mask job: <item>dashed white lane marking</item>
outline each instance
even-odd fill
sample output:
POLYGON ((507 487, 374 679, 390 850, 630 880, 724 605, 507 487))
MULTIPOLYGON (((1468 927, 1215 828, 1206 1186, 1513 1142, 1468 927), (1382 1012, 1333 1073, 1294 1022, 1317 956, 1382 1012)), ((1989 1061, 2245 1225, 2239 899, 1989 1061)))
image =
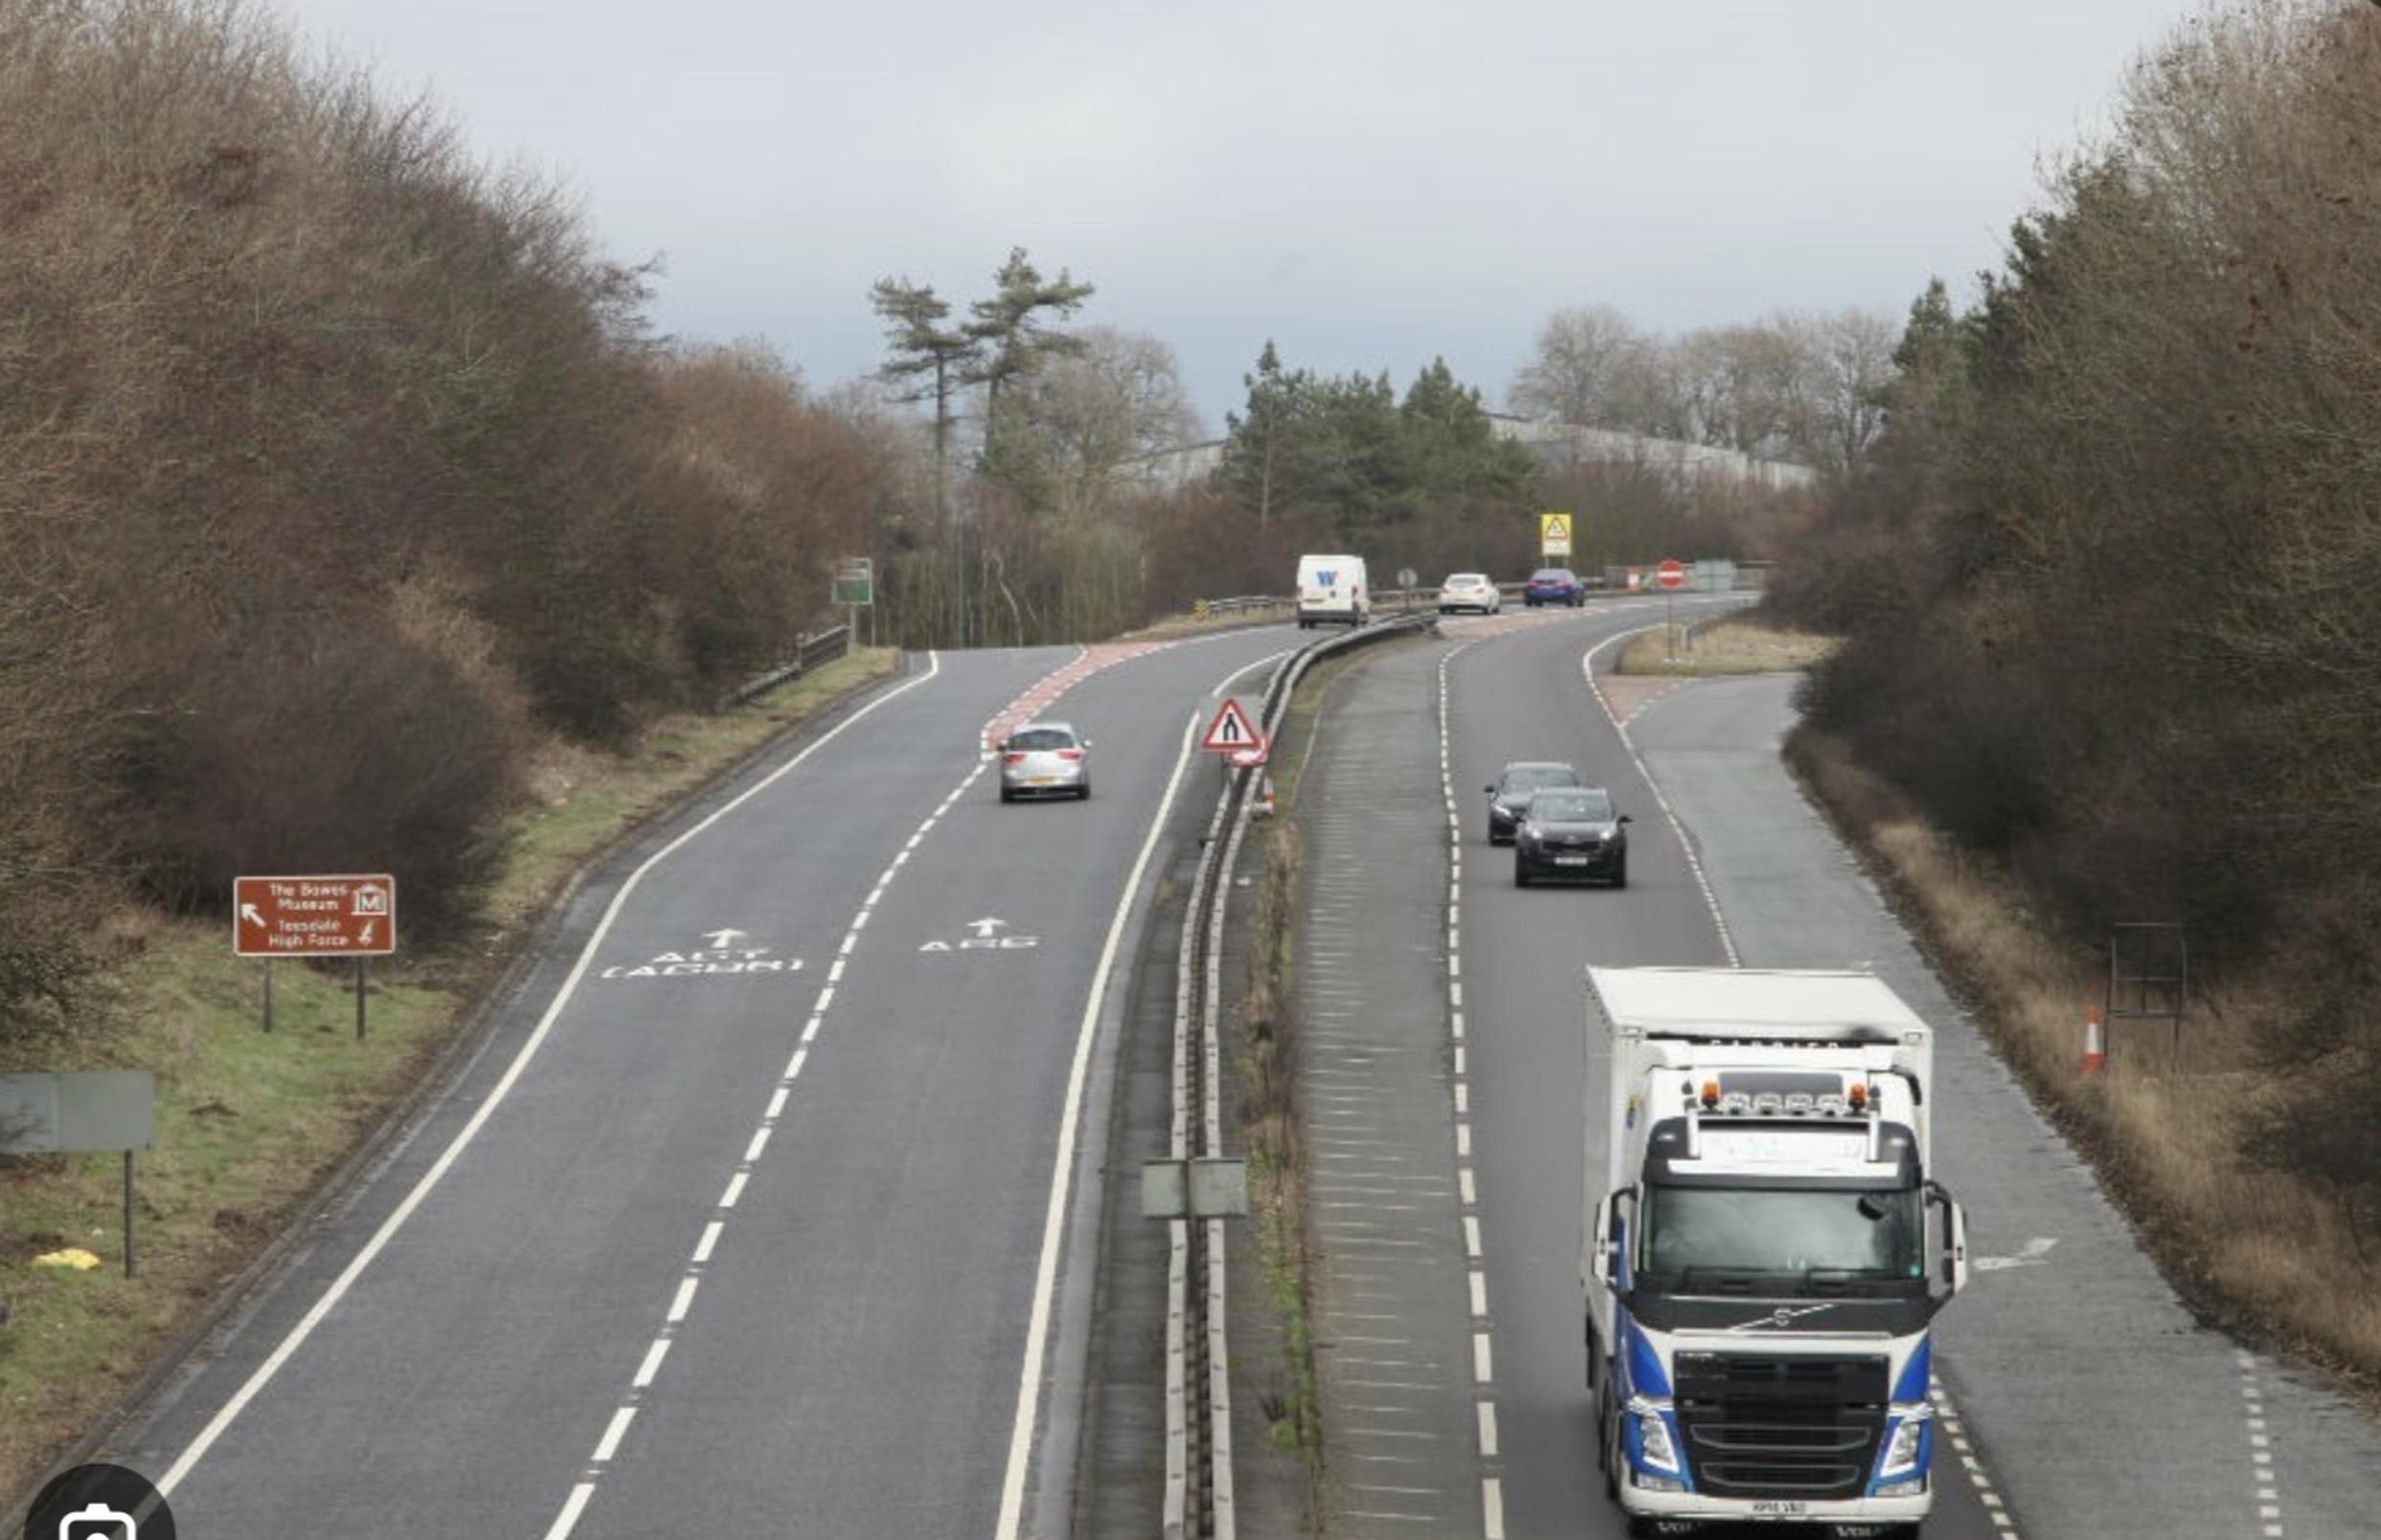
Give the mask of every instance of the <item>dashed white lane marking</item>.
MULTIPOLYGON (((523 1076, 575 995, 593 960, 642 880, 654 868, 771 787, 846 732, 880 709, 939 677, 940 654, 930 652, 927 671, 916 679, 885 691, 824 733, 782 764, 661 848, 632 872, 611 899, 553 1000, 475 1112, 316 1302, 216 1413, 156 1483, 160 1495, 170 1495, 326 1319, 458 1162, 523 1076)), ((574 1489, 550 1535, 555 1540, 566 1536, 592 1491, 583 1484, 574 1489)))
POLYGON ((1484 1532, 1489 1540, 1503 1540, 1504 1525, 1500 1456, 1485 1269, 1472 1144, 1472 1116, 1461 954, 1462 933, 1463 825, 1453 779, 1448 669, 1452 660, 1473 644, 1467 642, 1441 654, 1437 668, 1437 712, 1441 795, 1448 821, 1449 883, 1446 909, 1449 1043, 1452 1049, 1452 1100, 1454 1105, 1458 1184, 1467 1264, 1466 1280, 1471 1317, 1479 1328, 1474 1335, 1474 1370, 1478 1405, 1478 1438, 1484 1532))
POLYGON ((673 1339, 662 1336, 653 1342, 631 1383, 632 1389, 641 1391, 649 1387, 657 1374, 673 1339))
POLYGON ((608 1463, 616 1454, 620 1444, 638 1409, 632 1404, 617 1408, 592 1456, 592 1462, 598 1464, 608 1463))
POLYGON ((1930 1374, 1928 1392, 1939 1432, 1953 1444, 1961 1463, 1978 1492, 1979 1498, 1995 1529, 1996 1540, 2018 1540, 2019 1531, 1987 1470, 1974 1454, 1960 1413, 1939 1376, 1930 1374))
POLYGON ((693 1277, 681 1278, 676 1293, 664 1318, 670 1325, 682 1324, 692 1307, 700 1280, 693 1277))
POLYGON ((1662 788, 1640 755, 1626 722, 1615 712, 1598 682, 1595 668, 1597 656, 1607 647, 1651 627, 1615 633, 1587 651, 1580 664, 1587 685, 1612 725, 1624 751, 1660 807, 1686 860, 1712 921, 1729 966, 1742 966, 1740 955, 1695 847, 1662 788))
POLYGON ((2286 1531, 2280 1501, 2279 1481, 2275 1469, 2264 1395, 2258 1376, 2260 1362, 2254 1353, 2238 1348, 2236 1357, 2250 1453, 2250 1472, 2255 1491, 2257 1519, 2263 1540, 2284 1540, 2286 1531))
POLYGON ((573 1487, 560 1512, 547 1533, 545 1540, 564 1540, 572 1531, 594 1493, 594 1483, 581 1482, 573 1487))

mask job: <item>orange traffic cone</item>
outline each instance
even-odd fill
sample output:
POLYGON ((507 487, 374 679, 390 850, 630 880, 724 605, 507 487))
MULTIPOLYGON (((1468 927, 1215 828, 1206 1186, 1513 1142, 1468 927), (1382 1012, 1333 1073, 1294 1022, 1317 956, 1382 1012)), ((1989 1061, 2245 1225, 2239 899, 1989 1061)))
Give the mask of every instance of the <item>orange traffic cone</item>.
POLYGON ((1276 807, 1274 787, 1269 775, 1260 772, 1258 798, 1254 809, 1255 817, 1268 818, 1274 815, 1276 807))
POLYGON ((2100 1008, 2087 1006, 2082 1062, 2082 1070, 2086 1073, 2096 1073, 2105 1069, 2106 1057, 2100 1008))

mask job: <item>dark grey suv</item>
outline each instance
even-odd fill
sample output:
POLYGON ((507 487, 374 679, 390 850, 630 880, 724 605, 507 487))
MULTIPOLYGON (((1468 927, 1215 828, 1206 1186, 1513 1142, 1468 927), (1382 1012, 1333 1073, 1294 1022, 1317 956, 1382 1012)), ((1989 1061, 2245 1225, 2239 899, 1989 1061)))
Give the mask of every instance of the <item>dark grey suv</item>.
POLYGON ((1526 804, 1515 838, 1515 883, 1524 888, 1540 879, 1607 880, 1617 889, 1627 884, 1627 815, 1618 814, 1607 792, 1599 788, 1553 788, 1533 794, 1526 804))
POLYGON ((1490 845, 1511 844, 1522 807, 1535 791, 1550 787, 1575 787, 1580 784, 1578 774, 1570 763, 1558 761, 1516 761, 1506 764, 1496 782, 1485 788, 1489 798, 1487 831, 1490 845))

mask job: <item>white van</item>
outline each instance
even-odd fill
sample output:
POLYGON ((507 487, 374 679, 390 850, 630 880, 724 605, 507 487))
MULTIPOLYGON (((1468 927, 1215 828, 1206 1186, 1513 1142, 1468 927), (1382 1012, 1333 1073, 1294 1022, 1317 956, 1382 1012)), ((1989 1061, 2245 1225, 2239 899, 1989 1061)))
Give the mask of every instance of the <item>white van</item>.
POLYGON ((1351 627, 1366 624, 1371 606, 1371 591, 1364 558, 1347 555, 1304 555, 1298 562, 1298 620, 1302 629, 1326 622, 1349 623, 1351 627))

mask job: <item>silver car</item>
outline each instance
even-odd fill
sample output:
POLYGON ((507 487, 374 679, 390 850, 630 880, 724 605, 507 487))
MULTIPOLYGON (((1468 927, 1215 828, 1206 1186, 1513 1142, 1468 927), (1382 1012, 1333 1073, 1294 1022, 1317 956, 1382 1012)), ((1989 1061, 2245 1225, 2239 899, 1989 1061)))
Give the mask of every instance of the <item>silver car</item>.
POLYGON ((1501 592, 1484 573, 1457 573, 1447 578, 1439 595, 1438 607, 1442 615, 1451 614, 1460 609, 1474 609, 1485 616, 1501 614, 1501 592))
POLYGON ((1028 797, 1067 796, 1087 800, 1092 793, 1086 752, 1092 745, 1065 722, 1045 721, 1029 723, 1015 729, 1000 747, 1000 798, 1005 803, 1028 797))

